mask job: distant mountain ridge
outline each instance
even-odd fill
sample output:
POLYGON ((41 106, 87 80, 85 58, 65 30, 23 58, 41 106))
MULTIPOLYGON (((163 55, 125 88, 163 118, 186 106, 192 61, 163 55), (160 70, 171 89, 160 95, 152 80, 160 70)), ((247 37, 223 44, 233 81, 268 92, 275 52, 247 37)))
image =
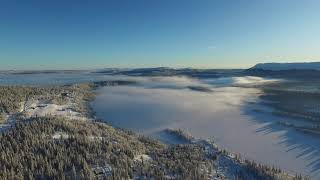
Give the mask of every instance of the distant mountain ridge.
POLYGON ((320 70, 320 62, 301 62, 299 63, 261 63, 257 64, 251 68, 249 69, 256 69, 271 70, 275 71, 288 70, 320 70))
POLYGON ((145 68, 123 69, 105 69, 97 71, 94 73, 99 73, 113 75, 118 75, 139 76, 184 76, 202 78, 217 78, 223 76, 227 76, 239 74, 243 71, 239 69, 206 69, 184 68, 180 68, 160 67, 156 67, 154 68, 145 68))
POLYGON ((307 62, 305 63, 261 63, 254 66, 244 71, 245 76, 246 75, 255 76, 266 77, 296 79, 312 80, 316 80, 320 79, 320 62, 307 62))

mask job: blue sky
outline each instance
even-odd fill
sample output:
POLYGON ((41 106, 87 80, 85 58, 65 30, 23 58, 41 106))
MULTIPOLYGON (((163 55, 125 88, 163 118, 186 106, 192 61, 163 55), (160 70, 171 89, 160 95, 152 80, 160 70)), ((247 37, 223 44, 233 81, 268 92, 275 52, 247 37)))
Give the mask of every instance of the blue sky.
POLYGON ((148 67, 161 66, 211 68, 247 68, 259 62, 281 62, 314 61, 320 60, 320 0, 156 0, 27 0, 0 0, 0 69, 80 69, 110 67, 148 67))

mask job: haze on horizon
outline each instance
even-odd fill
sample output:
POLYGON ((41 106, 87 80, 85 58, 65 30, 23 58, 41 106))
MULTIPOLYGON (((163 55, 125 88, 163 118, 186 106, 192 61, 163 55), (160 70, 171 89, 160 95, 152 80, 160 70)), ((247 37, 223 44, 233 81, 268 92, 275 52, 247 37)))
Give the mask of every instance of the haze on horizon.
POLYGON ((263 0, 259 1, 241 0, 236 1, 228 0, 205 0, 201 1, 187 0, 164 0, 160 1, 138 0, 121 0, 99 1, 79 0, 57 1, 29 0, 30 1, 15 0, 9 1, 5 0, 0 2, 0 70, 17 69, 86 69, 112 67, 155 67, 159 66, 174 67, 221 68, 247 68, 261 62, 304 62, 320 61, 320 10, 320 1, 316 0, 263 0))

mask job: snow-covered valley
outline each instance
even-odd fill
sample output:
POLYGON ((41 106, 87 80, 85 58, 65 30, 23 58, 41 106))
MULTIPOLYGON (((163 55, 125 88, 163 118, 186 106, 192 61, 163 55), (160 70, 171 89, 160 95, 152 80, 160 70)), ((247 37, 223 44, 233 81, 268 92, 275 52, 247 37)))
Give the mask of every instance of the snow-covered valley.
POLYGON ((103 88, 97 91, 97 98, 92 104, 98 118, 104 119, 117 127, 126 128, 142 133, 156 136, 159 131, 168 128, 177 128, 185 130, 189 132, 194 136, 203 138, 214 137, 219 146, 233 152, 238 153, 245 158, 280 168, 294 174, 310 175, 311 177, 316 179, 320 177, 319 173, 320 165, 316 162, 320 156, 320 140, 318 137, 304 134, 293 129, 281 125, 277 122, 291 119, 275 116, 271 113, 263 113, 256 110, 257 109, 267 110, 268 108, 263 106, 258 103, 259 99, 263 92, 256 86, 280 81, 255 77, 241 77, 206 80, 192 79, 180 77, 167 77, 165 78, 143 78, 140 85, 130 86, 108 87, 103 88), (206 92, 183 88, 191 85, 208 88, 213 92, 206 92))

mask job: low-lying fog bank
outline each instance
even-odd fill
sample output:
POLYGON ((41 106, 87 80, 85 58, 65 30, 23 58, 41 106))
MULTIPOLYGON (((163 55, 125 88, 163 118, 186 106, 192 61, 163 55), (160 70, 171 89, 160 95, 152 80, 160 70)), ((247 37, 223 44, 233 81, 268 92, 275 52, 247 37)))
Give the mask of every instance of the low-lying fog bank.
MULTIPOLYGON (((37 86, 58 85, 86 82, 116 80, 130 81, 137 82, 128 86, 109 86, 97 90, 98 95, 92 105, 98 117, 103 119, 112 124, 124 128, 128 128, 136 131, 154 136, 162 130, 169 128, 179 128, 190 132, 193 136, 206 138, 213 136, 219 145, 235 153, 239 153, 247 158, 266 164, 273 165, 293 173, 300 173, 304 175, 310 175, 315 179, 319 179, 320 159, 320 143, 319 136, 315 136, 304 134, 295 130, 292 126, 288 126, 286 122, 292 123, 292 119, 272 115, 272 110, 256 102, 261 100, 262 87, 272 83, 272 87, 298 92, 302 89, 314 92, 319 90, 319 85, 310 83, 306 85, 300 82, 293 83, 275 79, 267 79, 253 76, 212 78, 201 79, 181 77, 163 77, 159 76, 147 77, 113 76, 101 74, 95 74, 84 72, 79 73, 21 74, 0 74, 0 85, 33 85, 37 86)), ((298 125, 305 122, 301 121, 293 123, 298 125)))
POLYGON ((132 86, 126 86, 106 87, 98 90, 96 99, 92 104, 98 118, 102 118, 114 125, 119 127, 131 129, 137 132, 153 135, 166 128, 178 128, 186 130, 196 137, 208 138, 213 136, 221 147, 225 148, 235 153, 239 153, 249 159, 275 166, 293 173, 300 173, 304 175, 310 175, 314 178, 319 178, 319 174, 320 164, 316 162, 320 157, 320 138, 309 136, 273 123, 280 118, 268 113, 260 113, 253 110, 256 108, 265 108, 255 103, 259 98, 262 92, 258 87, 266 83, 272 83, 280 80, 270 80, 254 77, 233 77, 217 79, 209 79, 203 80, 180 77, 163 77, 143 78, 141 77, 136 79, 139 83, 132 86))

